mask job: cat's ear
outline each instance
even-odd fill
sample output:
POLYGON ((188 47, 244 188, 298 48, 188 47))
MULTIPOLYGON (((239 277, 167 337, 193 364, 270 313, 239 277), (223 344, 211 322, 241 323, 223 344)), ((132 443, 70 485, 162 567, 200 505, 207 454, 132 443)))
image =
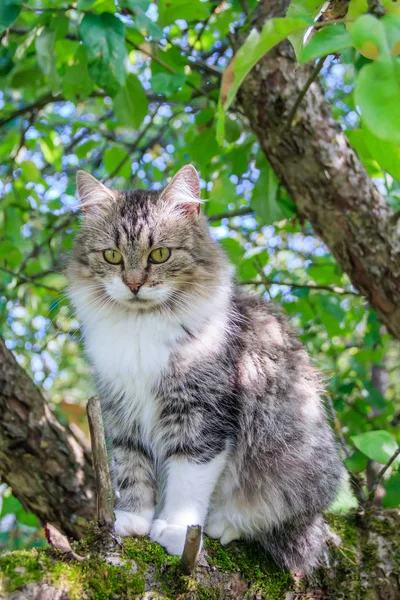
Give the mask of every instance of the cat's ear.
POLYGON ((116 197, 116 193, 108 188, 94 177, 85 171, 78 170, 76 180, 80 204, 86 214, 97 212, 114 201, 116 197))
POLYGON ((199 176, 195 168, 189 164, 182 167, 176 174, 171 181, 163 191, 161 195, 161 199, 170 205, 181 209, 186 215, 197 215, 200 211, 200 181, 199 176))

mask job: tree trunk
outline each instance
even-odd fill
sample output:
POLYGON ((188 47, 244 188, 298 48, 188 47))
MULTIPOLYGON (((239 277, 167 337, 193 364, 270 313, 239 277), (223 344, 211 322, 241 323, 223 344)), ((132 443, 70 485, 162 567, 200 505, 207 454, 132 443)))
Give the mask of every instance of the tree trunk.
POLYGON ((9 485, 26 510, 35 513, 43 523, 50 522, 74 538, 80 537, 85 531, 84 523, 95 517, 94 478, 90 456, 68 427, 64 427, 50 411, 42 395, 0 338, 0 478, 9 485))
MULTIPOLYGON (((297 206, 300 217, 308 219, 316 232, 326 244, 354 285, 368 300, 392 335, 400 340, 400 224, 393 211, 378 191, 332 116, 320 85, 316 82, 312 83, 297 111, 292 123, 288 125, 288 115, 311 73, 314 65, 296 66, 293 50, 288 42, 284 42, 263 57, 243 82, 238 94, 238 102, 258 138, 265 155, 297 206)), ((284 15, 289 1, 262 0, 254 16, 253 22, 260 29, 266 18, 284 15)))
POLYGON ((122 552, 110 554, 96 552, 96 537, 92 534, 90 540, 81 543, 75 550, 87 558, 83 561, 64 558, 50 550, 37 550, 8 553, 0 558, 0 597, 10 600, 126 600, 136 598, 149 599, 210 600, 226 599, 261 600, 309 600, 314 599, 345 600, 398 600, 400 596, 400 564, 398 560, 400 549, 400 516, 398 510, 366 515, 336 516, 331 525, 342 540, 330 550, 328 564, 315 571, 308 579, 295 579, 291 573, 278 569, 256 545, 234 542, 223 548, 217 541, 205 540, 205 549, 200 558, 196 573, 189 577, 185 576, 178 557, 168 557, 161 547, 144 539, 124 539, 122 552))

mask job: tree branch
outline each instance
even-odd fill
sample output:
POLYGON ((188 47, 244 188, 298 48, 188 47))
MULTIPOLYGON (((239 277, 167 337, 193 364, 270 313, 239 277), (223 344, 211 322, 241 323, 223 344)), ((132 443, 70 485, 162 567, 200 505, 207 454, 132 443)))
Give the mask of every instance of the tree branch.
MULTIPOLYGON (((390 332, 400 340, 400 262, 399 225, 392 222, 394 212, 379 192, 333 117, 320 85, 311 85, 297 110, 297 118, 288 130, 282 132, 282 120, 287 121, 294 100, 304 89, 313 71, 313 65, 297 66, 291 46, 284 41, 263 57, 246 78, 238 92, 238 104, 247 117, 269 162, 296 205, 300 217, 309 220, 317 235, 323 240, 353 284, 368 300, 390 332)), ((289 0, 261 0, 252 21, 260 28, 266 18, 285 15, 289 0)))
POLYGON ((359 297, 361 296, 356 292, 351 290, 347 290, 336 286, 332 287, 327 285, 309 284, 304 284, 288 281, 277 281, 263 276, 262 274, 262 279, 258 280, 253 280, 243 281, 239 283, 242 285, 275 285, 287 287, 304 289, 315 290, 329 291, 329 292, 341 295, 353 295, 359 297))
POLYGON ((215 222, 227 218, 231 218, 239 216, 244 216, 254 214, 254 210, 250 207, 244 207, 236 210, 219 213, 212 215, 207 216, 207 220, 210 222, 215 222))
POLYGON ((312 71, 303 88, 296 99, 290 111, 288 116, 286 125, 285 130, 289 129, 296 114, 297 110, 300 105, 310 86, 317 77, 325 63, 328 56, 326 56, 317 62, 312 71))
POLYGON ((49 409, 45 400, 30 378, 18 364, 13 355, 0 337, 0 478, 9 485, 26 510, 35 513, 43 524, 49 522, 73 538, 78 538, 86 531, 86 523, 92 518, 95 511, 94 500, 94 478, 90 458, 85 448, 77 439, 69 428, 63 426, 49 409))
POLYGON ((0 270, 9 274, 15 277, 19 280, 20 284, 24 283, 28 283, 37 287, 40 287, 49 291, 60 293, 61 290, 41 283, 37 281, 38 276, 39 277, 44 275, 41 273, 32 277, 28 277, 22 274, 13 271, 5 267, 0 266, 0 270))
POLYGON ((371 488, 368 498, 368 504, 372 504, 374 500, 379 486, 385 474, 395 460, 400 454, 400 445, 393 454, 387 463, 383 466, 378 475, 371 488))

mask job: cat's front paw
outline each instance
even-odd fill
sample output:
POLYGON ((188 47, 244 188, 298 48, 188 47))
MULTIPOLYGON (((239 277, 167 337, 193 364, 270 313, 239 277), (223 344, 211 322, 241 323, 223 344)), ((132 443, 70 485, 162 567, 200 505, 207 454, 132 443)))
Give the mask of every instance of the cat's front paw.
POLYGON ((171 524, 166 521, 161 519, 158 519, 153 522, 150 533, 150 539, 158 543, 164 547, 170 555, 182 555, 184 547, 186 535, 187 527, 182 525, 171 524))
POLYGON ((115 510, 115 533, 121 537, 136 536, 144 536, 149 534, 151 528, 153 513, 153 511, 144 511, 138 514, 120 510, 115 510))
POLYGON ((240 539, 241 535, 240 531, 233 526, 223 515, 219 513, 215 513, 214 515, 210 515, 205 530, 206 535, 214 539, 219 539, 222 545, 225 545, 229 543, 234 540, 240 539))

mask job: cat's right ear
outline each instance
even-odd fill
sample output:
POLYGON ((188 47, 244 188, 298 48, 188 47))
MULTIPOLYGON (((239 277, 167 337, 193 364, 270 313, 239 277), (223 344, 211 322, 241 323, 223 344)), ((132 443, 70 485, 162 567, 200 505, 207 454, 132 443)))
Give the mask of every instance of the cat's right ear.
POLYGON ((85 214, 95 213, 100 211, 116 199, 116 193, 97 180, 97 179, 88 173, 82 170, 78 170, 76 180, 80 204, 85 214))

